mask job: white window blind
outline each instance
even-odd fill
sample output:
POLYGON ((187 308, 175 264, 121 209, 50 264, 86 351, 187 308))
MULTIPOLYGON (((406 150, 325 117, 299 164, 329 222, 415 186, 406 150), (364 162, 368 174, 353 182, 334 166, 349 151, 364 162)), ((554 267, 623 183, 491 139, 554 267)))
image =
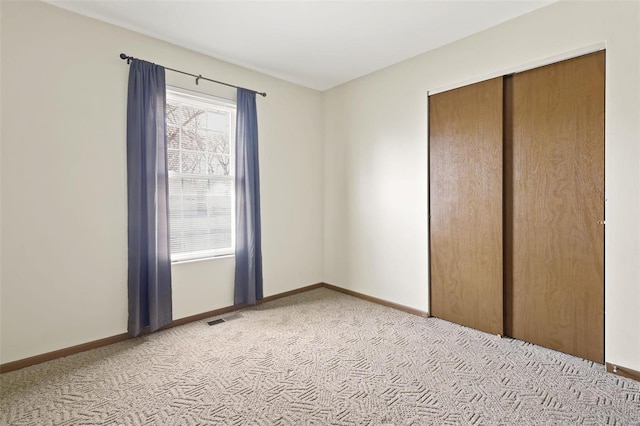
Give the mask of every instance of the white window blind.
POLYGON ((235 138, 236 107, 234 102, 167 86, 167 130, 169 186, 170 244, 172 262, 233 254, 235 239, 234 210, 235 138))

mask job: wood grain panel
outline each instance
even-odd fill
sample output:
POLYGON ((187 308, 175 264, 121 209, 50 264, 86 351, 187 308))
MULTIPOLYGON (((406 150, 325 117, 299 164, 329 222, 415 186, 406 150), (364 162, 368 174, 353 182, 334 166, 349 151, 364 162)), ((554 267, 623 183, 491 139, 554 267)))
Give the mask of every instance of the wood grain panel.
POLYGON ((513 317, 513 255, 513 229, 512 225, 513 221, 513 116, 513 75, 504 76, 503 95, 504 110, 503 117, 503 223, 503 298, 504 334, 507 336, 512 336, 512 321, 509 319, 513 317))
POLYGON ((512 198, 505 201, 511 204, 512 216, 506 226, 512 229, 512 272, 505 279, 512 292, 511 310, 507 319, 507 329, 513 337, 598 362, 604 361, 604 306, 603 301, 604 227, 597 222, 604 218, 604 52, 599 52, 513 75, 512 136, 512 172, 506 179, 512 179, 512 198))
POLYGON ((503 334, 502 243, 502 142, 503 88, 502 77, 430 96, 429 104, 430 245, 431 315, 493 334, 503 334))

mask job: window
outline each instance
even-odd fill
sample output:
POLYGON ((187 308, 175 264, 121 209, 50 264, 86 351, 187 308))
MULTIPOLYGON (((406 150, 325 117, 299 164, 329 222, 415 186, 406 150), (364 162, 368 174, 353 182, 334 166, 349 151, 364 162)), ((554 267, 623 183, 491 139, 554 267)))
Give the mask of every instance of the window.
POLYGON ((235 162, 234 155, 236 112, 235 102, 167 86, 167 127, 170 234, 171 258, 173 262, 233 254, 235 239, 234 210, 234 186, 235 162))

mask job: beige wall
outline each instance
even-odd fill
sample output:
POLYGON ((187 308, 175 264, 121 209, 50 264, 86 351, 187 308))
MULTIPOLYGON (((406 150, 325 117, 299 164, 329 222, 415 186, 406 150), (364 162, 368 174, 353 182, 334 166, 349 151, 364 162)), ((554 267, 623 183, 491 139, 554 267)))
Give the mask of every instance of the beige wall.
MULTIPOLYGON (((117 57, 120 52, 269 93, 267 98, 258 97, 262 189, 264 289, 267 296, 323 281, 323 237, 322 94, 217 60, 39 2, 2 2, 1 7, 1 151, 1 253, 1 335, 0 364, 125 332, 127 319, 126 151, 125 147, 126 101, 128 66, 117 57)), ((233 304, 233 258, 177 264, 173 269, 174 319, 233 304)), ((167 84, 225 97, 235 97, 235 90, 205 82, 195 87, 194 80, 168 71, 167 84)))
POLYGON ((325 265, 324 278, 326 282, 422 310, 428 310, 427 196, 428 192, 427 149, 428 124, 427 92, 489 75, 592 45, 606 43, 607 53, 606 86, 606 236, 605 241, 606 361, 640 370, 640 284, 640 58, 640 4, 636 2, 560 2, 454 43, 325 92, 325 265))

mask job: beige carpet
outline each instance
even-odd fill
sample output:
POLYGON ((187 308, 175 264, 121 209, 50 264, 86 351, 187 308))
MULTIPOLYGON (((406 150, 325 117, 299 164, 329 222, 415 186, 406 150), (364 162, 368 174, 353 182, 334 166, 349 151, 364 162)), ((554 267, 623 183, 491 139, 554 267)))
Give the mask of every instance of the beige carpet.
POLYGON ((4 425, 207 425, 211 424, 254 425, 415 425, 438 424, 510 425, 551 424, 624 425, 640 424, 640 383, 606 373, 601 365, 514 340, 500 338, 433 318, 424 319, 321 288, 242 311, 236 319, 210 327, 203 321, 42 364, 0 376, 0 423, 4 425))

